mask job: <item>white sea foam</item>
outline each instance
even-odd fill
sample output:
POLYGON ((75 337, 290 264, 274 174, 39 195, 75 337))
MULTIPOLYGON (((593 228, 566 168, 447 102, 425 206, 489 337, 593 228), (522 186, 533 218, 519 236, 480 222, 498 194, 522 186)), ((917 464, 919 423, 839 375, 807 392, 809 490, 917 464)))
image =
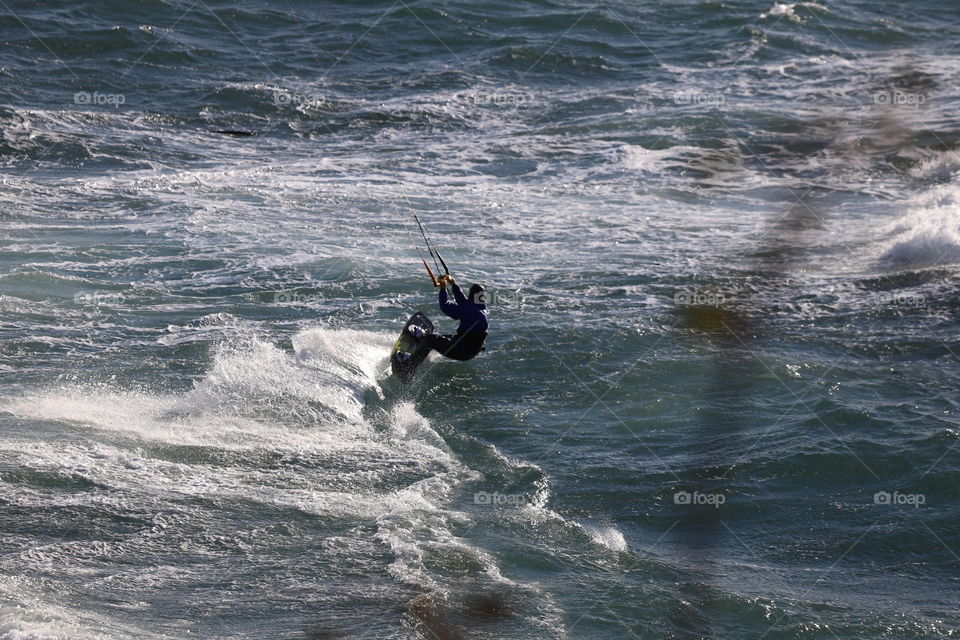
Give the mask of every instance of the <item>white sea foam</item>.
MULTIPOLYGON (((502 580, 494 557, 452 534, 452 527, 466 523, 467 515, 448 504, 455 487, 479 476, 459 462, 430 424, 409 402, 396 403, 375 423, 365 415, 365 393, 379 394, 390 337, 379 333, 318 328, 304 331, 293 338, 294 354, 253 338, 228 341, 218 348, 208 374, 185 394, 156 394, 116 389, 108 385, 64 386, 5 400, 0 409, 21 418, 63 423, 70 436, 61 441, 7 440, 2 445, 9 461, 19 467, 68 478, 82 478, 100 488, 92 493, 57 495, 23 492, 17 496, 21 506, 39 508, 90 506, 130 511, 181 512, 183 500, 239 500, 288 507, 323 518, 368 521, 376 527, 376 538, 394 554, 388 571, 399 581, 423 588, 445 588, 434 566, 470 557, 480 573, 502 580), (152 453, 151 444, 232 452, 238 463, 210 465, 202 454, 174 460, 152 453), (256 469, 255 461, 259 451, 275 451, 295 465, 256 469), (404 486, 403 478, 409 475, 419 478, 404 486)), ((37 637, 59 628, 58 638, 101 637, 67 611, 62 619, 76 621, 77 635, 62 631, 70 625, 32 627, 22 622, 45 606, 41 597, 4 630, 4 639, 37 637)), ((65 576, 87 569, 69 560, 80 548, 55 544, 6 558, 21 568, 58 562, 65 576)), ((124 542, 98 548, 96 553, 121 556, 134 551, 124 542)), ((164 576, 138 576, 147 582, 164 576)))
POLYGON ((923 268, 956 263, 960 260, 960 186, 949 184, 935 187, 922 193, 911 202, 906 214, 888 227, 888 240, 880 258, 881 266, 890 269, 904 269, 923 268))
POLYGON ((581 523, 582 527, 590 536, 593 541, 613 551, 624 552, 629 550, 625 537, 617 527, 610 525, 601 525, 585 523, 581 523))
POLYGON ((764 19, 771 17, 779 18, 780 17, 786 17, 793 21, 799 22, 800 18, 796 13, 796 7, 805 7, 818 10, 820 12, 826 11, 826 7, 816 2, 803 2, 789 3, 775 2, 773 6, 766 12, 759 16, 764 19))

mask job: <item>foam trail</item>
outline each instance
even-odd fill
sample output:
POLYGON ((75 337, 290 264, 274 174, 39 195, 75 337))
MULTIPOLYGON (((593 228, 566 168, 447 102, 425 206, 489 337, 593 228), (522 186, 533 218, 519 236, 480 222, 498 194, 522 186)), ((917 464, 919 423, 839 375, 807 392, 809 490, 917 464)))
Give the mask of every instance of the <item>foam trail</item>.
MULTIPOLYGON (((377 538, 393 555, 387 570, 400 583, 443 592, 451 586, 432 566, 432 558, 470 557, 481 572, 498 577, 496 562, 490 555, 458 538, 451 531, 468 517, 449 505, 458 486, 479 476, 460 462, 430 424, 408 401, 394 404, 372 423, 368 404, 383 399, 379 377, 384 373, 390 338, 382 333, 312 328, 293 337, 293 354, 255 338, 228 339, 217 347, 208 373, 187 393, 163 394, 121 389, 110 385, 63 385, 4 400, 0 409, 70 438, 7 438, 0 446, 0 455, 16 466, 47 477, 90 483, 92 493, 19 492, 20 506, 43 510, 77 507, 120 514, 175 514, 167 527, 213 527, 209 537, 229 539, 236 532, 216 530, 217 511, 235 501, 271 508, 291 508, 327 523, 353 523, 338 535, 349 544, 364 545, 363 522, 375 528, 377 538), (262 467, 263 452, 272 452, 285 462, 279 466, 262 467)), ((100 636, 84 614, 65 605, 55 624, 48 627, 26 623, 57 604, 44 595, 29 599, 18 589, 18 610, 0 638, 44 638, 55 628, 59 637, 146 637, 140 630, 100 636)), ((39 572, 52 561, 63 567, 59 580, 81 579, 85 568, 75 563, 76 543, 54 542, 34 553, 9 559, 23 569, 39 572)), ((136 555, 148 545, 161 545, 167 534, 158 539, 142 538, 96 545, 96 553, 118 562, 136 555)), ((157 553, 180 553, 163 547, 157 553)))
POLYGON ((925 268, 950 264, 960 261, 960 186, 943 184, 918 196, 906 216, 897 222, 889 231, 895 238, 888 243, 880 258, 881 265, 888 269, 904 269, 925 268))

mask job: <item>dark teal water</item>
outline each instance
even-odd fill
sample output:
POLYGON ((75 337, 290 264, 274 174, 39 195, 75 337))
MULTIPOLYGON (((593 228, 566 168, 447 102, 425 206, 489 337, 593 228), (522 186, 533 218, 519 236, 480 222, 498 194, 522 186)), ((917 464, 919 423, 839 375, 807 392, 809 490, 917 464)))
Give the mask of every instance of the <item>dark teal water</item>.
POLYGON ((202 2, 0 2, 0 639, 159 638, 699 638, 723 639, 944 638, 957 636, 960 595, 957 268, 960 257, 957 7, 952 2, 434 2, 202 2), (494 323, 487 352, 468 364, 432 359, 411 388, 391 380, 386 356, 406 316, 422 308, 446 329, 405 227, 411 206, 419 212, 460 281, 487 284, 494 323))

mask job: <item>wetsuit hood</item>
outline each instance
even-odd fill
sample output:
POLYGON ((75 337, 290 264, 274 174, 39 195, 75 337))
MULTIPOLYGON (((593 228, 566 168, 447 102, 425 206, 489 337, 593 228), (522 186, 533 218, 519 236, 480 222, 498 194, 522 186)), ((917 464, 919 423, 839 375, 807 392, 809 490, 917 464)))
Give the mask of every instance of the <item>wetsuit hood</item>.
POLYGON ((470 288, 468 294, 468 299, 475 304, 484 305, 486 304, 485 295, 485 290, 483 286, 478 284, 473 284, 470 288))

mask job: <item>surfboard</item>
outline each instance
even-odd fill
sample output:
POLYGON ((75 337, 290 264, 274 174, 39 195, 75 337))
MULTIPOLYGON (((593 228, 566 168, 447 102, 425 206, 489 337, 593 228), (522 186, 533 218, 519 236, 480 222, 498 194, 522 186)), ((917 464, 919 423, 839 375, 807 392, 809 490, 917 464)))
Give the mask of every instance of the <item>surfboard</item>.
POLYGON ((405 382, 409 381, 413 376, 417 368, 426 358, 430 351, 425 338, 417 338, 408 330, 412 324, 421 327, 427 335, 432 334, 434 330, 433 324, 427 316, 420 311, 409 318, 395 344, 390 357, 392 373, 405 382), (404 360, 397 356, 401 353, 409 353, 411 357, 404 360))

